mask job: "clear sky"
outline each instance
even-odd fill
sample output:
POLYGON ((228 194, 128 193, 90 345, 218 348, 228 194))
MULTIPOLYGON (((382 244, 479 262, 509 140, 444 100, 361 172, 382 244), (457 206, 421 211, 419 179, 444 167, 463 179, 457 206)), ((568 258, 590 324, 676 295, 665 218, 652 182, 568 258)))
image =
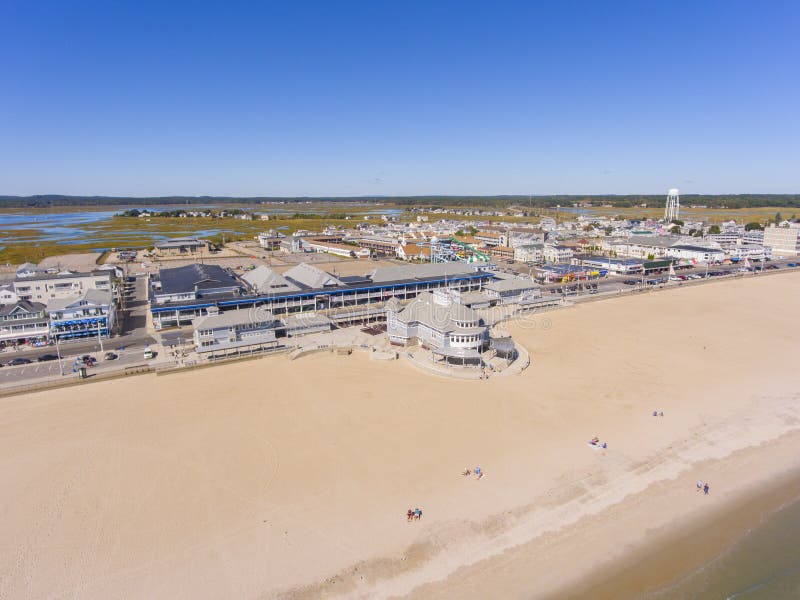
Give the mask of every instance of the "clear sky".
POLYGON ((153 195, 328 195, 664 193, 671 186, 685 193, 800 192, 800 1, 790 1, 470 2, 403 1, 151 2, 5 0, 0 3, 0 194, 153 195))

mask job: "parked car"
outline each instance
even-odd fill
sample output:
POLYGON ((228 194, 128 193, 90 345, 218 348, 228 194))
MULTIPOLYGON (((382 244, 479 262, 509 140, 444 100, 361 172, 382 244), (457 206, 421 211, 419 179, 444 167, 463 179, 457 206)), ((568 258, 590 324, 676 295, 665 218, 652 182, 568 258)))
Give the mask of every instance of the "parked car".
POLYGON ((38 362, 43 362, 57 360, 58 356, 53 354, 46 354, 39 356, 37 359, 38 362))
POLYGON ((791 263, 787 263, 787 267, 796 267, 797 265, 796 263, 792 262, 791 263))
POLYGON ((145 360, 149 360, 154 358, 154 354, 153 350, 149 347, 145 347, 143 356, 145 360))
POLYGON ((80 361, 87 366, 95 366, 93 365, 97 362, 96 360, 93 356, 89 355, 84 355, 80 357, 80 361))
POLYGON ((116 353, 112 352, 109 351, 104 354, 104 360, 114 360, 118 358, 118 356, 116 353))
POLYGON ((11 360, 6 364, 9 366, 15 366, 31 364, 32 360, 26 358, 18 357, 11 360))

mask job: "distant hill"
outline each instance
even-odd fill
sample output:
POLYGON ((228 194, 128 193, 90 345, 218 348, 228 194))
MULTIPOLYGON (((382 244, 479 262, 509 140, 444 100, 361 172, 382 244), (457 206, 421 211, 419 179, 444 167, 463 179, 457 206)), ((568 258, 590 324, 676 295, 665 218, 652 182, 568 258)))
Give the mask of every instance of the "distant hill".
MULTIPOLYGON (((258 197, 192 196, 136 197, 45 195, 25 196, 0 196, 0 208, 43 208, 65 206, 135 206, 180 204, 185 205, 208 204, 247 204, 325 202, 389 203, 404 206, 470 206, 503 208, 511 206, 526 207, 541 207, 570 206, 576 203, 590 203, 595 206, 610 205, 617 207, 631 207, 645 203, 651 207, 664 206, 666 195, 558 195, 542 196, 512 195, 486 196, 416 196, 390 197, 258 197)), ((687 194, 681 196, 681 205, 699 205, 711 207, 746 208, 770 206, 779 207, 800 207, 800 194, 753 194, 697 195, 687 194)))

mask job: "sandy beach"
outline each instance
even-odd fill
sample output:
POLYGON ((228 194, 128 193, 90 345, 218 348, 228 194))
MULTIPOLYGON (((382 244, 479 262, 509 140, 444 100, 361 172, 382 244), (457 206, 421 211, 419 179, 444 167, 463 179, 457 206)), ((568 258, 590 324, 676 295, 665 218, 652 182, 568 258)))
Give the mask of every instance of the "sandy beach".
MULTIPOLYGON (((549 598, 581 593, 581 586, 626 563, 669 534, 704 523, 776 481, 791 480, 800 467, 800 379, 797 326, 800 273, 785 273, 589 303, 509 323, 506 327, 531 354, 532 365, 519 375, 480 381, 451 380, 421 372, 404 362, 371 361, 365 352, 346 356, 319 354, 292 361, 280 356, 170 375, 146 375, 0 400, 0 503, 5 517, 0 522, 0 598, 549 598), (480 481, 460 473, 477 465, 487 473, 480 481), (420 506, 423 519, 407 523, 406 510, 420 506), (694 489, 698 478, 711 484, 708 496, 694 489), (609 445, 605 450, 587 444, 594 435, 609 445)), ((637 583, 638 589, 667 582, 672 571, 667 567, 637 583)), ((726 540, 704 537, 705 545, 691 560, 699 561, 726 540)))

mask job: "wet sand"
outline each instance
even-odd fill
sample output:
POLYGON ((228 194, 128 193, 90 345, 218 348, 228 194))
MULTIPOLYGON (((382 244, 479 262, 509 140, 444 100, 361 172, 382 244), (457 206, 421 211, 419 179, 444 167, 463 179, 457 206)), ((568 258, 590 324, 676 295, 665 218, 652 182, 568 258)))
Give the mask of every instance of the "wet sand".
POLYGON ((593 303, 538 316, 507 327, 532 354, 532 366, 520 375, 480 381, 450 380, 422 373, 402 362, 370 361, 366 354, 312 356, 293 361, 277 357, 164 376, 148 375, 0 400, 0 505, 5 513, 0 525, 0 597, 165 598, 217 598, 548 597, 605 568, 611 573, 665 532, 712 516, 748 493, 800 467, 796 451, 800 429, 796 324, 800 277, 789 273, 593 303), (701 498, 693 489, 698 477, 712 482, 712 494, 701 498), (479 465, 487 472, 481 481, 460 476, 462 469, 479 465), (418 505, 425 512, 420 522, 406 523, 405 511, 418 505), (586 444, 594 434, 610 444, 604 452, 586 444))

